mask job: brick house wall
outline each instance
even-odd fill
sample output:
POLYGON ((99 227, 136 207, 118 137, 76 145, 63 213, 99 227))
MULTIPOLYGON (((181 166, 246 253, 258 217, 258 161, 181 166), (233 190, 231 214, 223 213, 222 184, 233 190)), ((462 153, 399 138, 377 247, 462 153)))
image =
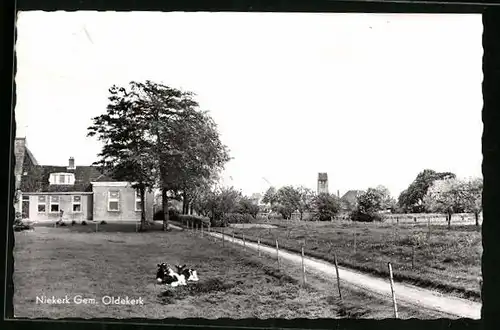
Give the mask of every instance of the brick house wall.
MULTIPOLYGON (((95 221, 140 221, 141 216, 140 205, 138 205, 138 209, 136 211, 136 190, 132 188, 132 184, 124 182, 92 182, 92 190, 94 194, 93 203, 93 213, 95 221), (118 209, 110 209, 109 201, 118 202, 118 209)), ((153 220, 153 206, 154 202, 153 193, 146 193, 145 200, 146 220, 153 220)))
POLYGON ((60 210, 64 210, 63 217, 63 221, 70 221, 74 220, 77 222, 92 220, 92 211, 93 197, 92 193, 77 192, 65 193, 54 193, 42 192, 40 193, 23 193, 23 197, 29 196, 29 219, 37 222, 42 221, 57 221, 60 217, 60 210), (59 203, 58 212, 51 212, 51 197, 56 197, 59 203), (75 201, 74 196, 80 197, 80 210, 73 211, 73 205, 75 201), (39 205, 45 205, 45 210, 40 213, 39 205))

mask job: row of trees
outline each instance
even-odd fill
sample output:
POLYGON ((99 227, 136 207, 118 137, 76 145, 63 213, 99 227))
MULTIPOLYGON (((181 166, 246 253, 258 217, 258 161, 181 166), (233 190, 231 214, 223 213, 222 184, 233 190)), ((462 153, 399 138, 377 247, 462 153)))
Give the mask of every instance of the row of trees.
POLYGON ((481 178, 461 179, 457 178, 455 174, 450 172, 438 172, 427 169, 418 174, 415 180, 410 184, 408 188, 401 193, 398 200, 397 211, 403 213, 425 213, 436 212, 446 214, 448 223, 450 225, 452 215, 456 213, 474 213, 476 225, 479 225, 479 215, 482 210, 482 199, 483 181, 481 178))
POLYGON ((383 186, 369 188, 357 197, 355 203, 348 200, 341 200, 336 196, 328 194, 315 195, 309 188, 286 186, 277 190, 273 187, 269 188, 265 194, 263 200, 269 206, 270 210, 281 214, 284 219, 289 219, 293 212, 298 212, 302 221, 304 212, 310 212, 319 220, 328 220, 341 211, 347 212, 352 220, 371 221, 381 218, 381 212, 404 213, 445 213, 449 224, 453 213, 471 213, 475 215, 476 225, 479 225, 479 215, 482 209, 482 179, 477 178, 465 180, 460 180, 452 172, 436 172, 432 170, 425 170, 418 174, 415 180, 400 195, 398 201, 393 198, 387 188, 383 186))
MULTIPOLYGON (((104 144, 98 160, 94 165, 100 166, 118 180, 132 182, 144 201, 145 192, 157 188, 161 189, 164 218, 164 230, 168 229, 168 198, 174 198, 183 200, 183 213, 187 212, 188 205, 202 193, 214 185, 226 162, 230 160, 228 149, 220 140, 216 124, 208 113, 199 109, 199 105, 194 99, 194 94, 149 81, 142 82, 131 82, 127 88, 114 86, 109 89, 109 103, 105 113, 92 119, 93 124, 88 129, 88 136, 94 136, 104 144)), ((142 202, 141 231, 146 226, 144 205, 142 202)))
POLYGON ((226 218, 227 215, 232 214, 244 214, 256 218, 260 210, 257 202, 249 197, 245 196, 238 190, 233 187, 214 187, 213 189, 202 191, 193 201, 193 209, 202 216, 210 218, 214 222, 220 221, 226 218))
POLYGON ((269 210, 280 214, 285 219, 290 219, 294 212, 298 212, 301 220, 303 220, 304 213, 312 213, 314 218, 320 220, 329 220, 337 214, 340 210, 341 206, 339 198, 337 196, 330 194, 317 194, 310 189, 302 186, 297 187, 291 186, 285 186, 278 189, 271 187, 266 191, 262 201, 269 205, 269 210))

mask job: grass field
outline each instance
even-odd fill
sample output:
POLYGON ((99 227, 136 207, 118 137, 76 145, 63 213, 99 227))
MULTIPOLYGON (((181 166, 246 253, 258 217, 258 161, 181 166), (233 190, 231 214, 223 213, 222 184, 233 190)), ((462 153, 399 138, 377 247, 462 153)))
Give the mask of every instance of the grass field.
MULTIPOLYGON (((281 271, 277 270, 274 260, 228 246, 222 247, 220 243, 182 231, 163 232, 154 230, 149 232, 135 233, 135 225, 101 225, 102 230, 96 233, 89 231, 90 226, 80 225, 56 228, 48 226, 36 226, 35 231, 16 233, 14 255, 15 268, 14 277, 15 292, 14 299, 15 316, 34 318, 94 317, 127 318, 137 317, 152 318, 188 318, 192 317, 209 318, 327 318, 348 317, 381 318, 392 317, 391 302, 343 286, 343 303, 336 298, 334 285, 310 275, 307 286, 302 287, 300 283, 300 270, 294 265, 283 264, 281 271), (156 264, 161 262, 184 263, 197 269, 200 281, 186 287, 166 288, 155 284, 156 264), (103 296, 138 298, 143 298, 143 305, 104 305, 101 300, 103 296), (59 305, 37 304, 36 296, 59 297, 67 296, 70 303, 59 305), (76 304, 73 299, 78 296, 90 299, 86 304, 76 304)), ((400 317, 432 318, 441 316, 412 307, 399 306, 400 317)))
POLYGON ((444 225, 431 225, 430 240, 427 239, 428 229, 427 225, 402 223, 398 225, 387 223, 313 222, 288 223, 272 221, 278 228, 273 229, 251 228, 226 228, 225 233, 241 238, 244 233, 246 239, 256 241, 259 237, 264 244, 274 245, 277 238, 281 247, 296 252, 300 252, 301 245, 305 243, 305 251, 307 255, 331 261, 336 253, 340 265, 386 277, 388 275, 387 262, 392 262, 395 279, 478 301, 480 300, 480 287, 477 279, 481 273, 482 244, 480 231, 474 226, 453 226, 450 230, 444 225), (356 244, 353 240, 356 235, 356 244))

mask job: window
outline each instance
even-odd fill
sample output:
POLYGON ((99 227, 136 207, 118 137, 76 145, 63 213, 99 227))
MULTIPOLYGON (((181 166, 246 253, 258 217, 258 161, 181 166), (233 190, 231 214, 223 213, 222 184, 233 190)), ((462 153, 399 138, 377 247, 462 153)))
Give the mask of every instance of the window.
POLYGON ((46 196, 38 196, 38 212, 41 213, 45 213, 46 211, 46 196))
POLYGON ((78 213, 82 212, 81 207, 81 196, 72 196, 72 207, 73 213, 78 213))
POLYGON ((30 198, 29 197, 31 196, 27 195, 22 195, 22 200, 25 201, 29 201, 30 198))
POLYGON ((50 184, 55 185, 71 185, 75 183, 75 178, 74 173, 51 173, 50 176, 49 180, 50 184))
POLYGON ((119 211, 119 203, 120 195, 119 191, 109 191, 108 194, 108 211, 119 211))
POLYGON ((141 198, 140 191, 138 190, 136 190, 135 197, 135 211, 141 211, 141 198))
POLYGON ((53 213, 58 213, 60 211, 59 208, 59 196, 50 196, 50 212, 53 213))

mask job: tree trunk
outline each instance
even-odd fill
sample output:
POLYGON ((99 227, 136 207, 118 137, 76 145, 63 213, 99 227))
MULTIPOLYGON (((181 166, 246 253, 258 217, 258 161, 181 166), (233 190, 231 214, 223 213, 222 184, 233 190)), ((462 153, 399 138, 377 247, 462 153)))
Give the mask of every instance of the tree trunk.
POLYGON ((300 212, 300 221, 304 220, 303 219, 303 212, 300 212))
POLYGON ((477 212, 474 213, 475 217, 475 223, 476 227, 479 227, 479 213, 477 212))
POLYGON ((451 227, 451 218, 452 214, 450 213, 448 213, 447 216, 448 225, 448 229, 452 228, 451 227))
POLYGON ((163 231, 167 231, 169 228, 168 219, 169 221, 168 202, 167 190, 166 188, 162 188, 162 204, 164 217, 163 224, 163 231))
POLYGON ((143 187, 140 188, 141 206, 141 220, 140 229, 141 231, 145 231, 146 229, 146 225, 145 198, 145 188, 143 187))
POLYGON ((186 215, 187 213, 188 215, 188 205, 187 194, 184 190, 183 193, 183 207, 182 214, 186 215))

